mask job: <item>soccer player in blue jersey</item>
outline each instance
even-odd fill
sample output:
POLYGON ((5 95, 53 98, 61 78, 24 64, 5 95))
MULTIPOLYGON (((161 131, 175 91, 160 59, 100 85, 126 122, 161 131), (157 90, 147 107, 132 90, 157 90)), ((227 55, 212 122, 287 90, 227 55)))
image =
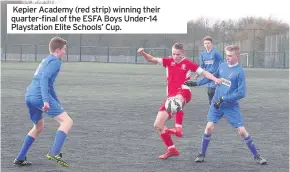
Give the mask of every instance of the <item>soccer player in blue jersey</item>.
MULTIPOLYGON (((200 57, 200 67, 209 72, 213 74, 214 73, 216 72, 219 66, 219 64, 223 62, 224 61, 224 57, 221 54, 217 49, 213 47, 212 41, 213 41, 212 37, 208 36, 205 36, 203 40, 205 49, 201 52, 200 57)), ((213 80, 212 82, 207 83, 207 92, 209 103, 209 105, 214 95, 216 87, 216 85, 213 80)), ((203 78, 195 82, 197 86, 205 84, 203 83, 209 81, 205 78, 203 78)), ((196 79, 200 76, 197 74, 193 77, 196 79)))
POLYGON ((60 70, 62 64, 61 59, 65 56, 66 52, 66 47, 67 41, 59 37, 55 37, 50 40, 49 47, 50 54, 43 59, 36 70, 33 77, 32 81, 28 87, 25 96, 26 105, 28 109, 30 117, 34 125, 32 129, 28 133, 25 138, 19 153, 14 161, 15 165, 25 166, 26 165, 31 165, 31 162, 27 161, 26 155, 29 149, 35 140, 40 134, 44 128, 44 120, 42 115, 44 111, 48 116, 49 116, 55 119, 60 125, 56 133, 53 145, 47 155, 47 159, 56 161, 60 165, 67 167, 68 163, 63 160, 61 150, 64 143, 66 137, 73 124, 72 120, 62 107, 60 102, 56 94, 54 87, 54 83, 57 76, 60 70))
MULTIPOLYGON (((213 99, 208 112, 208 120, 202 139, 201 149, 198 155, 195 160, 195 162, 203 162, 205 157, 206 151, 211 138, 211 134, 214 128, 214 124, 218 122, 224 115, 228 121, 233 127, 237 128, 238 133, 243 139, 254 156, 254 160, 258 161, 261 164, 267 164, 267 161, 261 157, 257 150, 252 138, 244 127, 244 123, 241 111, 239 105, 238 101, 245 97, 246 91, 245 73, 242 67, 238 63, 240 56, 240 51, 239 47, 234 45, 230 45, 225 48, 226 55, 226 59, 227 63, 222 63, 217 71, 214 75, 221 80, 221 84, 217 86, 213 99)), ((190 86, 194 86, 193 81, 189 81, 184 84, 190 86)), ((210 83, 210 80, 206 81, 210 83)))

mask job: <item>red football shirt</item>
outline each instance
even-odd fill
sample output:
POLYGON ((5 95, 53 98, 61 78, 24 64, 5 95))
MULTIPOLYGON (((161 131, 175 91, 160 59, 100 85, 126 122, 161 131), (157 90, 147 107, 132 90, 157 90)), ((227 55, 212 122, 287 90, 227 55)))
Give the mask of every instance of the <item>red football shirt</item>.
POLYGON ((174 59, 171 57, 163 57, 159 59, 158 58, 158 63, 164 65, 162 66, 166 68, 167 86, 167 94, 169 95, 174 94, 179 90, 177 89, 181 89, 183 84, 190 79, 192 72, 196 72, 200 74, 203 70, 195 63, 184 57, 179 63, 174 62, 174 59))

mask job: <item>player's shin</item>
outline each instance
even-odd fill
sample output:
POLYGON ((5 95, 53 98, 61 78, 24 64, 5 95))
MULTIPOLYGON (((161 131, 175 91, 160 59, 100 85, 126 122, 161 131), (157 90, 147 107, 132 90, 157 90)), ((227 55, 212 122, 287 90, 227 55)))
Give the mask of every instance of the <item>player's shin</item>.
POLYGON ((56 133, 55 139, 52 147, 49 154, 56 155, 60 154, 61 149, 67 136, 67 135, 73 124, 73 122, 71 118, 70 118, 66 112, 63 112, 63 113, 59 115, 54 118, 55 119, 60 123, 60 127, 58 129, 56 133))
POLYGON ((27 135, 26 136, 23 143, 20 151, 16 159, 19 160, 24 160, 26 156, 29 149, 33 143, 35 139, 34 137, 27 135))
POLYGON ((182 127, 184 114, 182 110, 178 112, 175 115, 175 127, 171 129, 166 130, 171 134, 175 134, 178 137, 182 137, 183 133, 182 135, 182 127))
POLYGON ((58 130, 57 130, 54 142, 52 147, 50 151, 50 154, 55 155, 59 154, 64 143, 65 139, 67 135, 64 131, 58 130))
POLYGON ((209 144, 211 137, 211 133, 214 128, 214 123, 212 122, 208 122, 205 129, 204 133, 202 137, 201 149, 200 152, 201 154, 205 154, 209 144))
POLYGON ((174 146, 171 136, 167 130, 166 131, 160 134, 160 136, 164 143, 167 148, 173 147, 174 146))
POLYGON ((174 156, 178 156, 179 154, 178 150, 176 149, 175 145, 174 145, 170 135, 167 130, 163 133, 160 134, 162 135, 160 135, 163 141, 167 148, 166 152, 165 153, 165 154, 159 156, 159 159, 167 159, 169 157, 174 156))
POLYGON ((201 154, 205 154, 209 144, 211 138, 211 134, 209 132, 208 134, 204 133, 202 137, 201 149, 200 152, 201 154))
POLYGON ((256 157, 260 154, 257 152, 256 146, 252 139, 250 135, 242 140, 244 140, 244 141, 247 145, 249 149, 252 153, 254 157, 256 157))

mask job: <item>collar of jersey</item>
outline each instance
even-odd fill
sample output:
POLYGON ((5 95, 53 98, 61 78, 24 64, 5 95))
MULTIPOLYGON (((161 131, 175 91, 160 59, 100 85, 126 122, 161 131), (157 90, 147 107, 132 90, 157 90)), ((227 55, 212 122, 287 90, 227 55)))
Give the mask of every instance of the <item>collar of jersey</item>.
MULTIPOLYGON (((180 61, 180 62, 176 64, 179 64, 185 59, 187 58, 185 57, 183 57, 180 61)), ((175 61, 175 63, 176 63, 176 62, 175 61)))
POLYGON ((237 63, 232 65, 228 64, 229 67, 234 67, 238 65, 238 61, 237 63))
POLYGON ((209 52, 206 48, 204 48, 204 52, 208 54, 210 54, 213 50, 214 52, 214 50, 213 46, 209 52))

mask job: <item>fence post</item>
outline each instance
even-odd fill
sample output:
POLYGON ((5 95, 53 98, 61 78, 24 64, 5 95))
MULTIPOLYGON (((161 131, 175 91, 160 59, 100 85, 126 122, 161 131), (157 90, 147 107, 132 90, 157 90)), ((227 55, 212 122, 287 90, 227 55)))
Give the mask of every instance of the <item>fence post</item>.
POLYGON ((164 57, 168 56, 167 55, 167 51, 165 46, 164 48, 164 57))
POLYGON ((35 63, 37 60, 37 53, 38 47, 36 43, 35 48, 35 63))
POLYGON ((20 62, 22 62, 23 48, 23 44, 21 44, 20 47, 20 62))
POLYGON ((253 50, 253 57, 252 62, 253 60, 253 66, 252 66, 254 69, 255 65, 255 52, 256 46, 255 48, 256 40, 256 36, 255 38, 256 33, 256 29, 254 27, 254 37, 253 50))
POLYGON ((109 63, 109 58, 110 52, 109 54, 110 48, 108 45, 107 52, 107 63, 109 63))
POLYGON ((79 43, 80 49, 80 58, 79 58, 81 62, 82 56, 82 34, 80 34, 80 45, 79 43))
POLYGON ((7 56, 7 46, 8 45, 4 44, 4 51, 5 55, 4 53, 5 62, 6 62, 7 56))
POLYGON ((283 68, 286 68, 286 51, 284 49, 284 53, 283 64, 283 68))
POLYGON ((194 38, 193 45, 193 60, 194 62, 195 50, 195 40, 194 38))
POLYGON ((135 64, 137 64, 138 51, 137 53, 138 49, 137 47, 136 49, 135 53, 136 51, 135 58, 135 64))
POLYGON ((226 33, 225 35, 225 24, 223 20, 223 36, 222 40, 223 44, 222 43, 223 48, 222 46, 223 54, 223 58, 225 55, 225 50, 224 52, 225 47, 224 46, 226 45, 224 45, 226 33))
POLYGON ((67 45, 66 52, 67 58, 67 62, 68 62, 68 58, 69 50, 68 52, 69 49, 67 45))

